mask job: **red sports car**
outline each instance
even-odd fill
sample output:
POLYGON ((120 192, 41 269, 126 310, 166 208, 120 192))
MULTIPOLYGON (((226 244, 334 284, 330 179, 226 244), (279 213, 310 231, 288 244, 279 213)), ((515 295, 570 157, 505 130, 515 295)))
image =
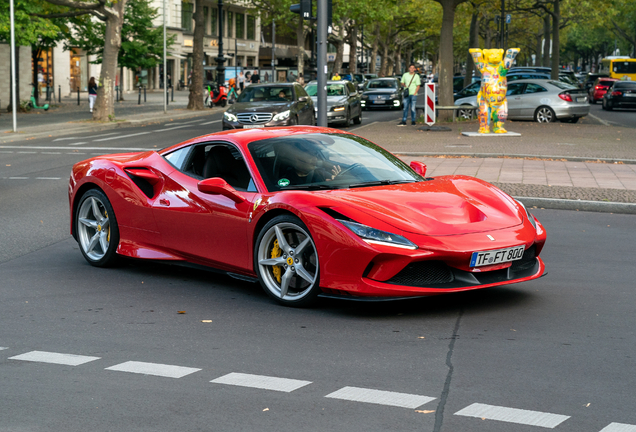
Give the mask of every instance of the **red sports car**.
POLYGON ((409 166, 395 156, 364 138, 334 129, 296 126, 292 127, 228 131, 199 137, 163 150, 101 156, 77 163, 73 168, 69 186, 71 231, 88 263, 100 267, 112 264, 119 256, 203 265, 244 278, 258 278, 265 292, 284 305, 307 305, 319 295, 363 299, 380 299, 434 295, 526 281, 542 277, 545 267, 539 256, 547 237, 543 226, 519 202, 487 182, 464 176, 425 177, 426 165, 416 161, 409 166))

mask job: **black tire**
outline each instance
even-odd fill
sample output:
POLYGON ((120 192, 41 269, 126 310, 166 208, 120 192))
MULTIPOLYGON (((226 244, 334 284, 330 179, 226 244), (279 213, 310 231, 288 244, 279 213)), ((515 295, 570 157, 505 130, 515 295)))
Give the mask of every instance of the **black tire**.
POLYGON ((556 115, 550 107, 546 106, 541 106, 536 109, 534 116, 534 119, 536 122, 543 123, 553 122, 556 121, 556 115))
POLYGON ((351 121, 350 112, 349 108, 347 108, 345 116, 345 127, 349 127, 351 125, 351 121))
POLYGON ((606 110, 607 108, 606 109, 606 104, 605 99, 602 99, 602 110, 606 110))
POLYGON ((222 103, 221 104, 222 107, 226 107, 227 105, 227 99, 223 99, 222 103))
POLYGON ((362 108, 360 108, 359 115, 353 119, 353 123, 357 125, 361 124, 362 122, 362 108))
POLYGON ((608 111, 612 111, 613 109, 613 105, 612 103, 608 101, 606 104, 606 110, 608 111))
POLYGON ((308 229, 300 219, 292 215, 282 215, 274 218, 267 223, 260 232, 255 243, 253 259, 254 269, 261 285, 267 294, 282 305, 296 307, 304 307, 313 303, 321 292, 319 284, 319 265, 318 256, 315 244, 308 229), (286 244, 279 245, 282 238, 286 244))
POLYGON ((91 189, 84 194, 79 201, 75 215, 75 222, 76 236, 82 255, 92 265, 98 267, 108 267, 114 265, 118 259, 116 252, 119 242, 119 231, 115 213, 106 195, 98 189, 91 189))

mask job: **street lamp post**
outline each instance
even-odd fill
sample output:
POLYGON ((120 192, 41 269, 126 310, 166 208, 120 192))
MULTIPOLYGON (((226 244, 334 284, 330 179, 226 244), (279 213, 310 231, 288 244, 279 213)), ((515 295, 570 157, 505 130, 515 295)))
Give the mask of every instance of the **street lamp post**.
POLYGON ((163 0, 163 88, 164 92, 163 101, 164 113, 167 113, 167 99, 168 95, 167 82, 167 61, 166 56, 167 58, 166 25, 166 0, 163 0))
POLYGON ((14 4, 14 0, 10 0, 10 29, 11 37, 10 35, 11 43, 11 99, 12 111, 13 133, 17 132, 17 123, 16 90, 16 70, 15 47, 16 49, 15 40, 15 31, 14 4))
POLYGON ((218 57, 215 59, 217 63, 217 82, 219 87, 224 85, 225 79, 225 69, 224 65, 225 59, 223 55, 223 0, 218 0, 219 31, 218 34, 218 57))

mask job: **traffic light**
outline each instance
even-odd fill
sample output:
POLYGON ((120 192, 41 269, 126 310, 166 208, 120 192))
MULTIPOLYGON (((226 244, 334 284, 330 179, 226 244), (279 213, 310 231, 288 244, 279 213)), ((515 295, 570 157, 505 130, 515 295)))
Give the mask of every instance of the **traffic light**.
POLYGON ((304 20, 308 20, 315 19, 312 15, 312 0, 301 0, 301 2, 297 4, 290 5, 290 10, 291 12, 300 14, 304 20))

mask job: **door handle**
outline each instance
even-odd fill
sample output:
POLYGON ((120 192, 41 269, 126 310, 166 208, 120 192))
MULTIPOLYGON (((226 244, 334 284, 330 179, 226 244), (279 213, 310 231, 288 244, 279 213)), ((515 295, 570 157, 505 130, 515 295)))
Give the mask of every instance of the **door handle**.
POLYGON ((170 204, 169 200, 165 199, 160 199, 159 202, 160 205, 166 206, 170 206, 170 204))

